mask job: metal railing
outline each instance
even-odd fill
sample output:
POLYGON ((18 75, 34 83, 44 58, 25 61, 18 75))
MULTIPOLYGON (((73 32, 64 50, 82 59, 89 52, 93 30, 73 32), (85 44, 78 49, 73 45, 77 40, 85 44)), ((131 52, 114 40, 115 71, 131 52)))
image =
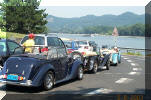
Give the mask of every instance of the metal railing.
POLYGON ((145 55, 146 51, 148 53, 146 54, 151 54, 151 49, 142 49, 134 48, 130 48, 118 47, 120 49, 121 53, 123 53, 135 55, 145 55))

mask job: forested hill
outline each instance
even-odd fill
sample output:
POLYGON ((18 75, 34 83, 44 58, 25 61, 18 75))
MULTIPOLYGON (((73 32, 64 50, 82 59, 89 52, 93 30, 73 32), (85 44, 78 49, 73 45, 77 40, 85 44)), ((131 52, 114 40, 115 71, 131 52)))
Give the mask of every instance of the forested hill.
POLYGON ((48 31, 53 32, 58 32, 75 33, 79 33, 83 32, 84 28, 88 27, 99 26, 108 26, 112 27, 116 26, 118 27, 126 25, 133 25, 137 23, 144 24, 145 22, 145 17, 144 13, 143 15, 139 15, 129 12, 125 12, 127 13, 124 13, 120 15, 107 15, 99 16, 89 15, 81 17, 73 18, 65 18, 57 17, 50 15, 47 16, 48 24, 47 23, 48 31))

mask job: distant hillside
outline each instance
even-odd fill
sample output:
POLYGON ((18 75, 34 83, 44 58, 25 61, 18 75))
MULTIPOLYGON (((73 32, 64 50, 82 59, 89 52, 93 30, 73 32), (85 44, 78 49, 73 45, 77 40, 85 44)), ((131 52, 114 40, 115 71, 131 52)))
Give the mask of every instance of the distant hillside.
POLYGON ((138 23, 144 24, 145 22, 145 17, 144 13, 143 15, 139 15, 129 12, 125 12, 127 13, 124 13, 120 15, 116 16, 117 15, 107 15, 99 16, 89 15, 77 18, 65 18, 57 17, 50 15, 47 16, 48 23, 47 26, 49 31, 54 32, 66 32, 75 33, 81 30, 86 27, 93 26, 115 26, 132 25, 138 23))

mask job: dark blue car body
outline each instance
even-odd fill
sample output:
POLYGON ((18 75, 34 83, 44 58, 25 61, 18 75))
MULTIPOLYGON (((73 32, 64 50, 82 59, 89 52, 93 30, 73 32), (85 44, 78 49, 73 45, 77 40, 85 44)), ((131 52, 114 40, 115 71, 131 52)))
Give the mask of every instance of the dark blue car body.
MULTIPOLYGON (((35 87, 42 86, 44 78, 47 72, 49 71, 53 72, 54 80, 54 84, 73 79, 78 77, 78 73, 79 67, 83 67, 83 63, 81 61, 72 59, 71 57, 67 55, 66 49, 64 43, 59 38, 58 43, 60 44, 57 44, 59 46, 53 47, 48 47, 49 51, 47 56, 42 54, 22 54, 14 55, 8 58, 4 65, 3 69, 2 70, 0 81, 1 82, 8 84, 14 85, 31 86, 35 87), (14 80, 16 78, 11 79, 7 77, 12 75, 13 77, 17 77, 18 79, 14 80), (19 78, 20 77, 24 78, 22 79, 24 80, 19 80, 19 78), (61 42, 59 43, 59 40, 61 42)), ((22 50, 21 48, 20 50, 22 50)))
POLYGON ((39 57, 37 58, 33 57, 29 57, 32 55, 20 55, 18 56, 13 56, 9 58, 8 59, 5 64, 1 74, 2 75, 6 74, 7 75, 16 75, 21 76, 25 78, 23 81, 3 79, 0 79, 1 82, 5 82, 9 84, 18 85, 29 86, 33 86, 38 87, 36 86, 41 86, 43 81, 43 78, 47 71, 52 70, 50 71, 54 72, 56 82, 54 83, 57 83, 65 81, 76 78, 77 76, 78 67, 83 63, 77 60, 73 60, 75 61, 65 63, 66 65, 64 67, 60 65, 61 63, 60 59, 56 60, 55 59, 53 60, 39 59, 39 57), (32 83, 29 84, 26 82, 30 80, 32 83), (19 67, 16 67, 17 66, 19 67))

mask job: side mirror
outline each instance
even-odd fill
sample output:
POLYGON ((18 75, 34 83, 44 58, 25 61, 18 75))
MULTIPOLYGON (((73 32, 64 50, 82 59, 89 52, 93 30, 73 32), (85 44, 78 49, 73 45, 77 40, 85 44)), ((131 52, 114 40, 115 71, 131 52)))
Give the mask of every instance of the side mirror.
POLYGON ((23 47, 17 47, 16 49, 15 47, 13 54, 23 54, 25 50, 24 49, 23 47))

